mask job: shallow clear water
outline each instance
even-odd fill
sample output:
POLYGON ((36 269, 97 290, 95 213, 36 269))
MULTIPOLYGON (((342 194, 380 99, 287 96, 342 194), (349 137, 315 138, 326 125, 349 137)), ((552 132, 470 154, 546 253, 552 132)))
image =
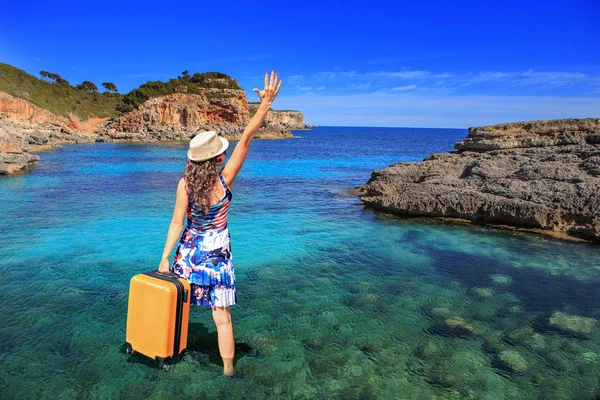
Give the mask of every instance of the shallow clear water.
POLYGON ((585 338, 552 327, 548 320, 555 311, 600 320, 600 259, 597 247, 478 227, 444 224, 422 219, 399 219, 362 208, 357 198, 344 191, 365 184, 373 170, 401 161, 417 161, 433 152, 447 151, 467 133, 463 130, 359 128, 321 128, 296 133, 297 139, 254 142, 248 160, 235 185, 230 220, 239 304, 232 308, 237 344, 236 379, 222 378, 214 325, 208 310, 192 309, 188 358, 165 373, 141 356, 127 357, 124 346, 128 283, 131 276, 157 267, 174 203, 175 188, 183 169, 187 143, 70 145, 41 155, 40 166, 25 174, 0 178, 0 392, 3 398, 299 398, 369 398, 592 399, 600 394, 600 336, 597 325, 585 338))

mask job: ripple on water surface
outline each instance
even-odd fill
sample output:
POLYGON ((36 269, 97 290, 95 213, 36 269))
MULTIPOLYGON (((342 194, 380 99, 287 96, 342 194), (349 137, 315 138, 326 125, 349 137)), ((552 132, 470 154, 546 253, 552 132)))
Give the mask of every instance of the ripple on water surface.
POLYGON ((235 184, 230 224, 240 303, 232 309, 236 334, 236 379, 222 379, 214 325, 208 311, 192 310, 188 357, 165 374, 141 356, 127 357, 123 346, 129 277, 157 267, 174 203, 174 191, 185 161, 185 143, 134 145, 103 144, 72 146, 42 154, 41 165, 27 174, 0 178, 0 277, 4 286, 0 294, 0 355, 0 388, 8 398, 199 398, 373 398, 592 399, 599 395, 600 336, 598 332, 600 265, 597 248, 519 233, 395 218, 363 209, 355 198, 342 193, 367 181, 372 171, 396 162, 418 160, 431 153, 447 150, 466 133, 462 130, 436 130, 365 128, 323 128, 302 132, 302 139, 255 142, 246 166, 235 184))

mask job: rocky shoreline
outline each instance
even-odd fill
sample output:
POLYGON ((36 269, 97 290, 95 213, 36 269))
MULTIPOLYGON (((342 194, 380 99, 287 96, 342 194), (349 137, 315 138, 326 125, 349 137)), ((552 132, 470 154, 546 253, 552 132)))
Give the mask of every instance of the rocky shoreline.
POLYGON ((600 243, 600 118, 523 122, 470 128, 468 136, 462 141, 455 144, 455 151, 432 155, 417 163, 401 163, 373 172, 371 178, 361 189, 361 199, 365 206, 402 216, 420 216, 464 220, 473 222, 521 228, 551 235, 600 243))
MULTIPOLYGON (((152 98, 133 111, 113 120, 98 118, 81 121, 74 117, 70 120, 53 114, 22 99, 0 92, 0 175, 16 173, 32 166, 39 160, 39 156, 30 153, 48 150, 72 143, 115 142, 147 142, 189 140, 199 131, 214 130, 229 140, 238 140, 249 120, 249 107, 243 90, 227 89, 206 89, 201 95, 178 93, 152 98)), ((302 113, 298 111, 282 111, 272 110, 257 135, 256 139, 269 139, 292 138, 291 130, 309 129, 311 126, 305 123, 302 113)))

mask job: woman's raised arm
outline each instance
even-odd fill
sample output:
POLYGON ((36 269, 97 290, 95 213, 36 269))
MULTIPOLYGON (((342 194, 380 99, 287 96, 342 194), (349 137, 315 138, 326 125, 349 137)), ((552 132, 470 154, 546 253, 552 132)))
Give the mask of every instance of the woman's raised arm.
POLYGON ((278 79, 278 75, 274 69, 269 77, 268 71, 265 75, 265 86, 263 90, 253 89, 259 96, 261 103, 257 111, 245 129, 230 158, 222 170, 222 174, 228 186, 231 187, 245 160, 252 140, 258 131, 264 120, 269 110, 272 103, 279 92, 283 81, 278 79))

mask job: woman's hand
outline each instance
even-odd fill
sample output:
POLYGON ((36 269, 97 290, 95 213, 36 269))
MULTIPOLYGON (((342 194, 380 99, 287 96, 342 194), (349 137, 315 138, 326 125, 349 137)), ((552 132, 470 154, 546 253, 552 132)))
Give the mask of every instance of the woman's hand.
POLYGON ((161 260, 158 270, 159 272, 164 273, 170 273, 169 262, 167 259, 162 259, 164 260, 161 260))
POLYGON ((253 89, 258 95, 261 100, 261 104, 254 115, 250 120, 244 131, 227 163, 221 172, 228 186, 231 188, 245 160, 250 147, 251 142, 263 123, 273 101, 277 95, 282 85, 280 80, 274 69, 269 77, 268 71, 264 80, 265 86, 264 90, 253 89))
POLYGON ((269 72, 266 72, 264 80, 265 89, 261 91, 256 88, 252 90, 257 93, 262 103, 270 106, 279 92, 282 85, 283 81, 278 79, 278 75, 274 69, 269 77, 269 72))

